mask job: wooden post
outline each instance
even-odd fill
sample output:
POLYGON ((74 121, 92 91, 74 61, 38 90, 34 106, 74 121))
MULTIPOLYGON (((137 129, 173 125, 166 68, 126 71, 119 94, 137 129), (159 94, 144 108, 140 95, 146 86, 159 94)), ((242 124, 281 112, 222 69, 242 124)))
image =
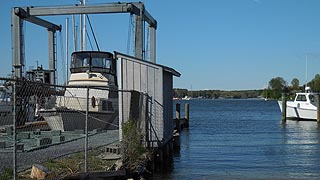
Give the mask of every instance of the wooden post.
POLYGON ((320 94, 318 94, 317 101, 317 122, 319 126, 320 124, 320 94))
POLYGON ((286 121, 286 116, 287 112, 286 114, 287 105, 287 101, 286 92, 284 92, 286 91, 282 92, 282 122, 285 123, 286 121))
POLYGON ((185 127, 188 128, 189 126, 189 103, 186 103, 185 106, 185 127))
POLYGON ((180 120, 180 105, 178 102, 176 105, 176 120, 175 118, 176 122, 176 129, 180 132, 181 131, 180 120))

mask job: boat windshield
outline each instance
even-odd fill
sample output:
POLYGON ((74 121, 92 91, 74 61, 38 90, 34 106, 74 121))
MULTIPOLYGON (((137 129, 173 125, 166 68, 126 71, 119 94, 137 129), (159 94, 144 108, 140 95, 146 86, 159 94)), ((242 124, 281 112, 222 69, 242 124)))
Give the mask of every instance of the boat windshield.
POLYGON ((95 52, 76 52, 78 53, 73 53, 72 58, 71 68, 71 72, 85 72, 89 70, 91 72, 100 72, 113 73, 114 71, 113 72, 114 67, 112 67, 112 54, 107 53, 95 52))
POLYGON ((297 94, 296 101, 307 101, 306 96, 304 95, 299 94, 298 96, 297 94))

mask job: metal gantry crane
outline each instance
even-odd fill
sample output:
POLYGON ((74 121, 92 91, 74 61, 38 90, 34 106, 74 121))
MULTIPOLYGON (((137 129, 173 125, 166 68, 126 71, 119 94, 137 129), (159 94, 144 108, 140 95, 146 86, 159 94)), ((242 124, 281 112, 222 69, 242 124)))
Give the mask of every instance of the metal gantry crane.
POLYGON ((22 78, 23 68, 25 66, 24 47, 23 21, 27 21, 40 26, 46 28, 48 32, 48 43, 49 69, 51 72, 50 84, 56 84, 55 79, 56 70, 55 63, 56 59, 55 54, 55 35, 56 31, 61 31, 61 26, 52 23, 40 18, 40 16, 72 15, 75 14, 98 14, 121 13, 129 13, 135 15, 135 58, 144 59, 143 44, 144 46, 144 29, 143 24, 145 20, 149 24, 150 34, 150 61, 156 63, 156 36, 157 22, 145 8, 144 4, 140 2, 132 2, 130 3, 114 3, 98 5, 67 6, 51 7, 16 7, 12 9, 12 50, 13 54, 12 58, 13 70, 13 76, 16 78, 22 78))

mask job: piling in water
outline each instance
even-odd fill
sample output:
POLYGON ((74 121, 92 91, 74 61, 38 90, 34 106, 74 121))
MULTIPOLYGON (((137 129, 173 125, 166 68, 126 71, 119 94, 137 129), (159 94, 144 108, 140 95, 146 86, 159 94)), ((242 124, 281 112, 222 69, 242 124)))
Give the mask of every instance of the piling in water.
POLYGON ((287 96, 286 89, 284 89, 284 91, 282 93, 282 122, 285 123, 286 122, 286 118, 287 104, 287 98, 286 94, 287 96))
POLYGON ((318 94, 317 103, 317 123, 320 124, 320 94, 318 94))
POLYGON ((186 103, 185 106, 185 127, 188 128, 189 128, 189 103, 186 103))
POLYGON ((178 102, 176 105, 176 120, 175 118, 176 122, 176 127, 177 131, 181 132, 179 131, 181 131, 180 120, 180 105, 178 102))

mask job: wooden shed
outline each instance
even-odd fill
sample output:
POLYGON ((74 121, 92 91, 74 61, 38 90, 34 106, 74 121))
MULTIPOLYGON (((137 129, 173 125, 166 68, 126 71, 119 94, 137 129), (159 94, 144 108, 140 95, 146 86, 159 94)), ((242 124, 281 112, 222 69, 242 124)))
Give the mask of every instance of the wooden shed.
MULTIPOLYGON (((173 76, 180 77, 181 74, 172 68, 140 59, 116 52, 114 53, 118 61, 118 86, 120 91, 119 94, 119 123, 120 141, 122 137, 122 128, 121 124, 129 119, 130 99, 130 93, 127 91, 132 91, 132 90, 140 92, 150 97, 150 104, 147 109, 147 110, 150 115, 150 120, 153 131, 150 135, 152 139, 157 139, 161 141, 161 144, 166 144, 170 139, 171 141, 174 126, 173 125, 173 76)), ((152 144, 152 146, 157 147, 157 143, 152 144)))

